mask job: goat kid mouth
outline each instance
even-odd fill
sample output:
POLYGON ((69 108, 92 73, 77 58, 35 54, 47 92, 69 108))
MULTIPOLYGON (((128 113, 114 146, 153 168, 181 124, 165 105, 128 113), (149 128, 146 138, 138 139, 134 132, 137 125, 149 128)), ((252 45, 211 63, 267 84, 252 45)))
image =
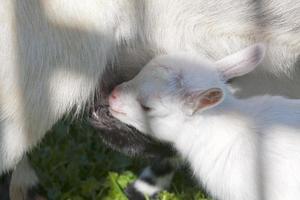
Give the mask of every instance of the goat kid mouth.
POLYGON ((116 110, 115 110, 110 107, 109 106, 109 110, 112 115, 116 114, 117 115, 122 115, 126 116, 126 113, 116 110))

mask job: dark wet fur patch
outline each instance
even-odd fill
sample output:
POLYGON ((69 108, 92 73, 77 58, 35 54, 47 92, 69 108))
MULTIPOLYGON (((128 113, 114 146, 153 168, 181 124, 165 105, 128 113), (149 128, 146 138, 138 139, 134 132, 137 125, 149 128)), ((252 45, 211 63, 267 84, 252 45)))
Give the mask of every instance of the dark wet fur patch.
POLYGON ((150 185, 155 186, 156 183, 155 178, 156 177, 152 177, 146 176, 145 177, 141 177, 140 180, 143 180, 141 181, 145 182, 150 185))
POLYGON ((171 173, 175 171, 176 167, 167 159, 163 159, 165 160, 159 160, 156 162, 152 162, 154 163, 150 166, 151 168, 151 170, 154 175, 158 177, 163 176, 164 176, 171 173))
POLYGON ((129 80, 134 77, 135 73, 130 74, 123 69, 116 67, 108 66, 103 73, 102 77, 100 81, 99 86, 95 94, 94 103, 91 107, 90 117, 90 121, 93 126, 98 132, 104 143, 111 148, 115 150, 130 156, 155 157, 169 157, 174 155, 174 151, 170 144, 160 142, 149 136, 147 136, 136 129, 135 128, 124 123, 112 116, 108 109, 108 96, 115 86, 120 84, 125 81, 129 80))

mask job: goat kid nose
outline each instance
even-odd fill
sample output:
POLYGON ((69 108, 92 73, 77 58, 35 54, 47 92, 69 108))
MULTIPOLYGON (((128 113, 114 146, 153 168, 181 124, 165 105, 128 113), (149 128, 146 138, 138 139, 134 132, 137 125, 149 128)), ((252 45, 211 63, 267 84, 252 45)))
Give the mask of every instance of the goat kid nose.
POLYGON ((117 87, 115 87, 109 96, 109 104, 110 106, 115 108, 120 107, 120 89, 117 87))
POLYGON ((117 99, 119 94, 119 90, 118 87, 115 87, 111 93, 110 96, 110 98, 115 99, 117 99))
POLYGON ((123 106, 120 96, 120 90, 117 86, 116 89, 115 87, 109 96, 108 103, 109 103, 110 111, 111 113, 113 110, 113 113, 126 114, 121 110, 123 110, 123 106))

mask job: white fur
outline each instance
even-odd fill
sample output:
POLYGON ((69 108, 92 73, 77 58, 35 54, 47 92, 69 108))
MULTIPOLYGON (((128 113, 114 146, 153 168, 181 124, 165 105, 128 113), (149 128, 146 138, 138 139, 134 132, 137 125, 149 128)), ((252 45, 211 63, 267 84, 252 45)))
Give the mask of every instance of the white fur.
POLYGON ((153 135, 159 139, 173 143, 175 147, 190 164, 195 175, 203 186, 214 198, 222 200, 280 200, 284 199, 295 200, 300 198, 300 153, 300 100, 293 100, 281 97, 259 96, 248 99, 238 99, 231 94, 223 80, 247 73, 254 69, 263 58, 263 48, 259 45, 255 45, 214 63, 194 55, 182 54, 167 55, 155 58, 132 80, 120 85, 116 101, 120 101, 119 107, 114 107, 114 101, 110 104, 112 111, 117 109, 122 113, 112 112, 114 116, 125 122, 134 126, 144 133, 153 135), (224 96, 219 96, 218 101, 213 104, 206 104, 204 100, 212 98, 204 91, 221 91, 224 96), (143 112, 142 105, 149 108, 143 112))
POLYGON ((163 52, 170 52, 176 50, 188 50, 200 53, 214 61, 258 40, 266 42, 268 47, 267 54, 263 67, 243 79, 235 81, 236 89, 240 96, 247 96, 258 93, 279 93, 293 97, 300 97, 299 86, 300 74, 296 67, 300 49, 299 26, 299 16, 300 0, 283 1, 279 0, 243 1, 227 0, 223 1, 181 0, 150 1, 114 0, 107 1, 101 0, 76 1, 58 0, 47 1, 37 0, 0 0, 0 105, 0 173, 16 166, 26 152, 36 145, 56 121, 75 107, 80 110, 91 97, 103 69, 108 62, 113 62, 114 58, 118 58, 119 63, 126 67, 133 62, 141 67, 146 57, 163 52), (252 84, 261 86, 252 88, 252 84))

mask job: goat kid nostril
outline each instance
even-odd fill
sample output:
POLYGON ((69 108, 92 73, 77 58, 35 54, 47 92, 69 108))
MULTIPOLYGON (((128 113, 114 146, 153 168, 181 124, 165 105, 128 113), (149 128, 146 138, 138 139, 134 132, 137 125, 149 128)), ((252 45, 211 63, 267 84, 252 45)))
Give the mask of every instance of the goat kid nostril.
POLYGON ((108 102, 109 102, 109 106, 114 109, 118 109, 122 106, 121 105, 120 99, 119 99, 117 94, 115 93, 117 92, 112 92, 109 97, 108 102))
POLYGON ((110 97, 113 99, 117 99, 117 98, 119 95, 118 87, 115 87, 111 93, 110 97))
POLYGON ((112 109, 114 112, 123 113, 123 105, 121 95, 120 87, 116 86, 118 87, 115 87, 109 96, 108 101, 110 109, 112 109))
POLYGON ((114 106, 115 105, 117 100, 116 96, 115 96, 111 94, 109 97, 108 101, 109 99, 108 103, 109 102, 110 107, 111 106, 114 106))
POLYGON ((112 99, 116 99, 117 98, 116 95, 112 94, 111 97, 112 99))

